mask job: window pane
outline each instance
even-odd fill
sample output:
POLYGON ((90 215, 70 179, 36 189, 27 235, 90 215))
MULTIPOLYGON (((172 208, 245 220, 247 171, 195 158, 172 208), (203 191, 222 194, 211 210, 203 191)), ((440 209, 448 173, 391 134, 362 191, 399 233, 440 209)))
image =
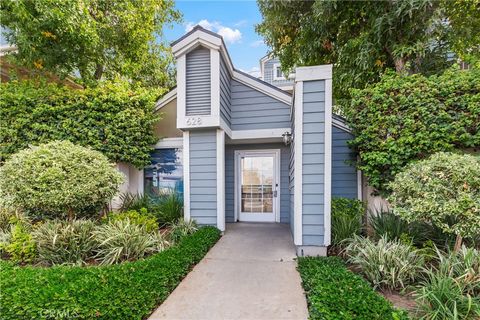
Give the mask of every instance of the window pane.
POLYGON ((152 162, 151 165, 144 169, 144 183, 145 193, 154 196, 168 194, 174 192, 183 197, 183 176, 182 153, 182 149, 174 148, 168 149, 158 149, 151 153, 152 162))
POLYGON ((274 158, 270 156, 266 157, 259 156, 251 157, 247 156, 241 158, 241 211, 251 213, 269 213, 273 212, 273 182, 274 158))

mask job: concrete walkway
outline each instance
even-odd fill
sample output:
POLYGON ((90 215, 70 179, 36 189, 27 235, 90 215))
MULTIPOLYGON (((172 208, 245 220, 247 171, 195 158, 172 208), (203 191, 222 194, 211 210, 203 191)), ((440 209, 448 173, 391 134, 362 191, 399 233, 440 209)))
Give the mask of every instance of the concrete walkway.
POLYGON ((227 225, 226 233, 198 265, 188 275, 165 301, 152 315, 149 319, 307 319, 308 315, 306 302, 301 284, 300 276, 296 270, 295 249, 288 225, 274 224, 258 224, 236 223, 227 225))

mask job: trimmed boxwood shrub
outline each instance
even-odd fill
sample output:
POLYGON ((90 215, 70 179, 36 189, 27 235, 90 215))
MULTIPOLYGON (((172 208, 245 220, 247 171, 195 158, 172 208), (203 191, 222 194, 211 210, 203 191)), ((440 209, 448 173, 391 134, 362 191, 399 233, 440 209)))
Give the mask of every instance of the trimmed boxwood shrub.
POLYGON ((68 141, 54 141, 49 143, 28 148, 13 155, 0 169, 0 204, 24 211, 33 216, 44 216, 56 218, 87 216, 97 215, 99 210, 106 205, 118 191, 119 186, 125 178, 114 167, 102 153, 91 149, 76 145, 68 141))
POLYGON ((310 319, 333 320, 349 319, 368 320, 408 319, 408 316, 402 311, 397 310, 386 300, 374 291, 364 279, 348 270, 340 258, 336 257, 307 257, 298 259, 298 268, 307 297, 310 319))
POLYGON ((61 266, 48 268, 18 267, 8 262, 0 262, 0 312, 2 319, 33 319, 56 318, 95 319, 142 319, 148 316, 157 306, 162 303, 190 270, 193 265, 199 262, 220 237, 220 231, 213 227, 204 227, 193 234, 184 238, 179 244, 144 260, 109 266, 93 266, 89 267, 61 266))

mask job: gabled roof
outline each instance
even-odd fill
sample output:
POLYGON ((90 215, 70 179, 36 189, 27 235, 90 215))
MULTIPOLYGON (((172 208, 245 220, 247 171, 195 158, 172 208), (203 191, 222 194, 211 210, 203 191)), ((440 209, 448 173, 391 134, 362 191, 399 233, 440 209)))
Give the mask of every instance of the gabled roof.
POLYGON ((235 68, 233 64, 222 37, 214 32, 207 30, 202 27, 197 25, 191 31, 172 43, 172 50, 175 56, 178 57, 186 54, 200 45, 219 51, 226 65, 232 79, 240 82, 261 92, 287 104, 291 104, 291 94, 266 82, 245 73, 235 68))

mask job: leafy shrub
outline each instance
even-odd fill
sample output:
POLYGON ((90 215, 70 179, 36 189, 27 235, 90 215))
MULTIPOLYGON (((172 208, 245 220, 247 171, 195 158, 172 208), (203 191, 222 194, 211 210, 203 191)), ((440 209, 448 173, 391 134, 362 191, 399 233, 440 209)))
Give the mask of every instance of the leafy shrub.
POLYGON ((332 198, 332 242, 334 245, 338 245, 344 240, 360 234, 362 230, 362 219, 365 209, 364 203, 357 199, 339 198, 332 198))
POLYGON ((392 289, 397 289, 404 288, 415 281, 419 274, 424 261, 423 256, 415 249, 408 245, 404 244, 399 241, 388 241, 386 237, 382 237, 377 243, 367 238, 355 236, 345 248, 345 252, 349 263, 355 264, 366 279, 373 284, 375 288, 392 289))
POLYGON ((150 212, 152 212, 152 207, 153 201, 149 195, 145 194, 140 194, 124 193, 120 195, 121 205, 119 209, 122 212, 133 210, 138 211, 145 208, 150 212))
POLYGON ((364 279, 348 270, 340 259, 336 257, 310 257, 304 258, 302 257, 298 259, 298 268, 307 297, 310 319, 328 320, 332 319, 366 319, 390 320, 408 319, 404 312, 395 310, 389 302, 375 292, 364 279))
POLYGON ((373 233, 373 237, 377 240, 384 237, 388 240, 398 240, 404 235, 410 233, 410 227, 408 223, 392 213, 391 211, 381 210, 375 213, 370 212, 369 217, 369 224, 372 229, 373 233))
POLYGON ((35 243, 30 232, 30 227, 21 221, 16 221, 11 227, 11 231, 8 235, 4 235, 5 240, 0 251, 4 251, 9 257, 12 262, 17 263, 31 263, 35 261, 37 255, 35 243))
POLYGON ((198 230, 198 226, 194 220, 186 221, 182 218, 181 218, 176 222, 171 224, 170 234, 170 238, 173 243, 179 242, 181 239, 188 235, 192 234, 198 230))
POLYGON ((0 230, 4 230, 2 231, 9 230, 10 228, 10 220, 14 214, 13 214, 12 210, 8 210, 7 208, 1 207, 0 208, 0 230))
POLYGON ((206 227, 185 238, 177 245, 143 260, 116 265, 84 267, 72 266, 55 266, 50 268, 16 267, 8 262, 0 261, 0 286, 2 290, 0 297, 0 313, 5 320, 26 319, 60 318, 65 314, 67 318, 82 319, 146 319, 156 307, 162 303, 191 269, 219 239, 220 233, 216 228, 206 227))
POLYGON ((94 215, 114 196, 123 180, 123 176, 109 163, 107 158, 99 152, 90 149, 75 145, 68 141, 56 141, 23 150, 12 156, 0 169, 0 200, 5 204, 24 211, 30 215, 43 215, 48 217, 63 218, 67 217, 94 215))
POLYGON ((159 220, 163 223, 173 223, 183 217, 183 201, 177 194, 173 193, 166 196, 160 201, 159 208, 159 220))
POLYGON ((420 283, 415 292, 416 299, 419 306, 421 316, 425 319, 478 319, 480 316, 480 251, 473 249, 464 247, 459 251, 445 254, 437 250, 437 267, 428 268, 424 270, 426 276, 420 283))
MULTIPOLYGON (((428 159, 417 162, 407 166, 403 172, 399 173, 391 184, 392 194, 389 199, 394 209, 394 213, 409 222, 421 221, 430 223, 442 229, 445 233, 451 233, 461 237, 474 237, 480 233, 480 160, 471 155, 463 155, 439 152, 433 155, 428 159)), ((457 250, 461 242, 457 241, 457 250)))
POLYGON ((144 226, 131 223, 128 219, 112 221, 106 224, 98 226, 93 232, 93 236, 97 243, 97 253, 95 257, 102 265, 106 265, 118 263, 124 261, 140 259, 152 253, 157 252, 158 248, 162 248, 163 244, 158 243, 163 239, 154 233, 148 232, 144 226))
POLYGON ((381 81, 362 90, 353 90, 352 95, 352 103, 345 114, 355 136, 350 145, 359 152, 360 160, 357 167, 368 177, 369 184, 382 192, 389 192, 388 183, 411 162, 440 151, 451 151, 455 148, 461 149, 480 146, 480 130, 478 130, 478 120, 480 116, 480 69, 461 70, 457 68, 446 71, 443 75, 426 77, 420 74, 405 75, 394 73, 385 74, 381 81))
POLYGON ((112 212, 107 215, 104 219, 108 222, 117 221, 129 220, 130 223, 135 225, 142 226, 146 229, 147 232, 152 232, 158 230, 159 228, 156 217, 152 214, 148 212, 146 208, 143 208, 138 211, 134 210, 131 210, 123 212, 112 212))
POLYGON ((36 228, 32 233, 33 240, 35 241, 37 247, 39 262, 50 265, 63 264, 75 264, 79 265, 83 264, 92 258, 96 243, 92 236, 92 232, 95 226, 94 222, 87 220, 75 220, 71 221, 46 221, 36 228))
POLYGON ((133 92, 128 83, 112 82, 105 82, 94 88, 89 88, 82 90, 74 90, 54 84, 40 83, 32 81, 13 81, 0 84, 0 112, 2 116, 2 124, 0 128, 0 163, 6 160, 13 154, 32 145, 36 145, 57 140, 69 140, 78 145, 90 147, 104 154, 111 162, 124 162, 132 164, 139 168, 150 164, 150 154, 152 147, 157 141, 153 129, 154 124, 160 119, 153 111, 156 100, 160 95, 158 91, 150 89, 137 89, 133 92))

